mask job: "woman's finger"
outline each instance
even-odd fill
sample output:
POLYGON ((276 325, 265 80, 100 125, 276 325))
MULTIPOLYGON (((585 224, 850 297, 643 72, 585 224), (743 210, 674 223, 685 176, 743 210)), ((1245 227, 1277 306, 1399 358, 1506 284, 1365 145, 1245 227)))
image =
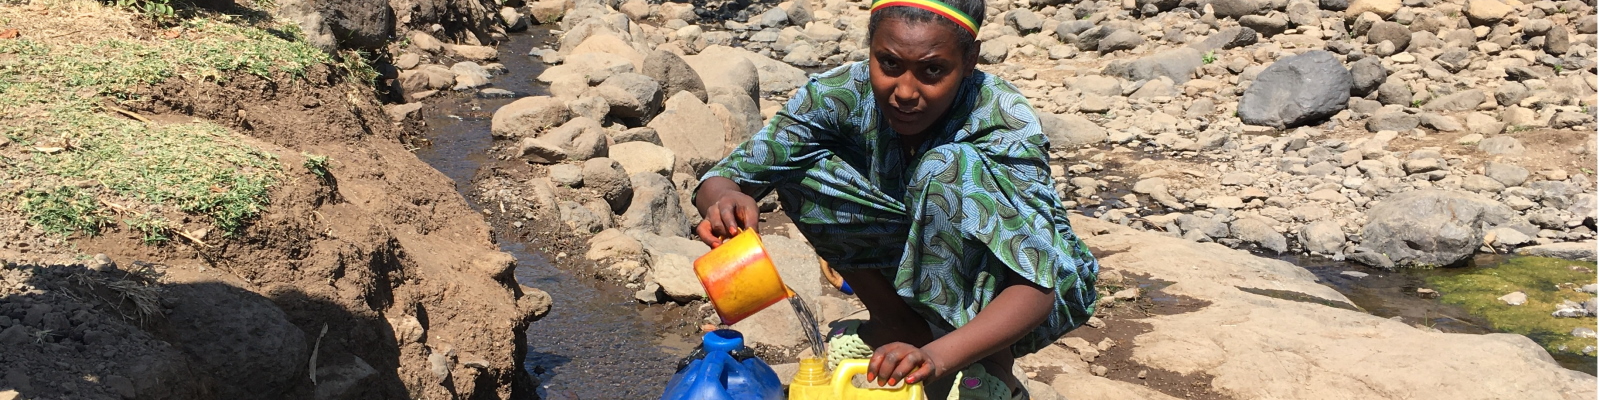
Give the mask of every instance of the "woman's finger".
POLYGON ((736 206, 731 204, 721 205, 719 212, 719 216, 722 220, 724 230, 719 233, 726 236, 724 237, 729 237, 733 236, 740 226, 738 219, 736 206))
POLYGON ((755 230, 759 222, 759 206, 753 203, 748 204, 739 204, 736 208, 740 222, 740 228, 755 230))
POLYGON ((907 378, 913 372, 920 369, 925 360, 920 355, 920 353, 913 351, 908 351, 889 375, 890 377, 887 384, 892 386, 898 382, 908 382, 907 378))
POLYGON ((904 356, 903 351, 894 345, 899 343, 893 343, 885 346, 875 353, 875 359, 881 352, 882 358, 875 368, 870 368, 876 378, 878 378, 873 381, 879 385, 889 385, 894 379, 894 371, 898 368, 901 361, 904 356))
POLYGON ((716 236, 712 231, 712 223, 708 220, 703 220, 695 226, 695 232, 702 242, 713 248, 720 246, 722 241, 720 237, 716 236))

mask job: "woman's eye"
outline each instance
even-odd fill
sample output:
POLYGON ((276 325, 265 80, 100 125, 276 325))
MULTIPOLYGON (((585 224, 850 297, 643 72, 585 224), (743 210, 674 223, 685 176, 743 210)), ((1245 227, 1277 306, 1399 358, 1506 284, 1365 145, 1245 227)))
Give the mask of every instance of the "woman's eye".
POLYGON ((884 60, 880 62, 882 66, 887 69, 896 69, 899 67, 897 62, 890 60, 884 60))
POLYGON ((931 66, 926 69, 926 72, 928 75, 935 76, 941 75, 944 71, 942 67, 935 66, 931 66))

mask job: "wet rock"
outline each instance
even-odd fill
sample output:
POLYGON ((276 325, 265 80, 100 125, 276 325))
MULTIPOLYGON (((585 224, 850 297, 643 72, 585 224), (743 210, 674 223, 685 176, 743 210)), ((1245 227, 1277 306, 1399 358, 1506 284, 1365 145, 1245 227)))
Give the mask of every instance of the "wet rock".
POLYGON ((1068 149, 1077 147, 1102 143, 1106 140, 1107 134, 1104 128, 1085 118, 1075 114, 1060 114, 1038 113, 1041 128, 1050 142, 1052 149, 1068 149))
POLYGON ((1510 208, 1489 198, 1468 192, 1425 189, 1396 194, 1378 203, 1367 212, 1368 222, 1362 231, 1362 248, 1387 255, 1392 261, 1401 266, 1441 266, 1455 264, 1471 256, 1482 243, 1486 228, 1508 222, 1515 214, 1510 208))
POLYGON ((651 172, 630 174, 633 196, 626 212, 621 216, 623 230, 637 229, 658 235, 686 237, 689 233, 689 223, 684 214, 676 188, 667 177, 651 172))
POLYGON ((1373 92, 1387 79, 1388 73, 1377 58, 1369 57, 1355 62, 1350 65, 1350 73, 1352 77, 1351 95, 1361 97, 1373 92))
POLYGON ((1517 254, 1534 256, 1558 258, 1571 260, 1596 261, 1595 249, 1597 244, 1591 240, 1584 242, 1575 242, 1557 243, 1525 247, 1517 249, 1517 254))
POLYGON ((564 101, 548 96, 534 96, 517 100, 500 108, 494 113, 491 123, 491 132, 498 138, 507 138, 530 137, 543 130, 566 123, 570 117, 570 112, 564 101))
POLYGON ((1277 61, 1260 73, 1252 82, 1241 98, 1238 113, 1241 120, 1247 124, 1270 126, 1281 128, 1298 126, 1328 118, 1347 106, 1353 82, 1351 74, 1330 52, 1315 50, 1277 61))
POLYGON ((641 173, 650 173, 667 177, 673 173, 676 157, 673 151, 664 147, 644 141, 634 141, 630 142, 619 143, 610 147, 610 157, 618 162, 630 176, 641 173))

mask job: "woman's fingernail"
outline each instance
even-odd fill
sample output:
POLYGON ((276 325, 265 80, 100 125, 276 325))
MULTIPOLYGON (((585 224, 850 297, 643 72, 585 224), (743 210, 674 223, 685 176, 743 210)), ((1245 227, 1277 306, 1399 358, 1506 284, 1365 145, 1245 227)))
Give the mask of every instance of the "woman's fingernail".
POLYGON ((867 375, 867 380, 870 381, 875 381, 875 375, 870 373, 868 374, 867 375))
POLYGON ((896 379, 892 378, 890 379, 889 379, 886 386, 894 386, 896 383, 896 379))

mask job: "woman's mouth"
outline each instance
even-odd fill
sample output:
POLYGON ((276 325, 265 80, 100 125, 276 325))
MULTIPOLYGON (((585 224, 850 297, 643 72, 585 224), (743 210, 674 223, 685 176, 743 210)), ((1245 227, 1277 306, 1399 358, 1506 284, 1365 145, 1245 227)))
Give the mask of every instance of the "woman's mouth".
POLYGON ((891 118, 899 122, 908 123, 916 122, 919 118, 921 113, 920 111, 912 111, 908 112, 893 108, 889 109, 889 114, 891 118))

